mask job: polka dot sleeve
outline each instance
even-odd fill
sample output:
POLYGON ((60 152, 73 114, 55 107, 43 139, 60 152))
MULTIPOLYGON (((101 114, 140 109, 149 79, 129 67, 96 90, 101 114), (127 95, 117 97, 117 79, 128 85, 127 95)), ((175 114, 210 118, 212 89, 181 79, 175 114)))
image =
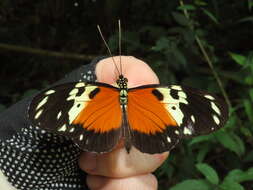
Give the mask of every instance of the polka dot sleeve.
MULTIPOLYGON (((11 185, 17 189, 24 190, 83 190, 88 189, 85 185, 85 173, 80 170, 77 163, 80 153, 80 149, 70 140, 62 136, 52 134, 31 125, 27 118, 27 109, 32 97, 30 97, 19 102, 0 114, 0 169, 11 185)), ((57 84, 68 82, 85 81, 92 81, 96 80, 95 71, 95 64, 102 58, 98 58, 88 65, 80 67, 58 82, 57 84)))

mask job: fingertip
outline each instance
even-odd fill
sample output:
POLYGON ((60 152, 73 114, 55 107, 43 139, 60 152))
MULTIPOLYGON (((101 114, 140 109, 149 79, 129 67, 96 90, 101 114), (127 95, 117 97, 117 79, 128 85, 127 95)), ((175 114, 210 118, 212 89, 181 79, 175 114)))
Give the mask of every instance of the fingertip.
POLYGON ((120 56, 114 56, 112 60, 112 57, 106 58, 99 61, 96 67, 96 72, 97 80, 100 82, 108 83, 109 84, 114 84, 119 74, 123 74, 127 79, 128 77, 128 84, 130 88, 134 87, 147 84, 159 84, 159 80, 157 76, 154 72, 149 66, 148 64, 143 61, 132 56, 121 56, 121 62, 120 60, 120 56), (117 70, 115 65, 114 62, 116 63, 118 70, 120 67, 120 63, 122 66, 122 73, 121 73, 117 70), (141 76, 140 74, 141 71, 141 76))
POLYGON ((147 175, 142 175, 124 178, 111 178, 93 175, 88 175, 86 179, 86 182, 88 186, 91 190, 139 190, 156 190, 158 187, 158 182, 156 178, 153 174, 145 174, 147 175))

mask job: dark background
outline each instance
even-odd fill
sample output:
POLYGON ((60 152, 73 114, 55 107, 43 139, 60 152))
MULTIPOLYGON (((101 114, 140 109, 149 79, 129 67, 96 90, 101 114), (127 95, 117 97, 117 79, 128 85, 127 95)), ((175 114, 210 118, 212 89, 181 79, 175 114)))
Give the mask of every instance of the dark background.
POLYGON ((88 64, 95 57, 108 54, 95 25, 100 25, 104 35, 113 53, 117 56, 118 36, 117 20, 121 18, 122 28, 122 51, 124 55, 132 55, 145 61, 155 70, 163 84, 183 84, 217 93, 222 97, 222 87, 218 85, 217 81, 200 47, 204 48, 215 70, 218 74, 227 95, 227 101, 232 105, 230 118, 225 128, 213 134, 183 141, 172 153, 168 160, 156 173, 159 180, 160 189, 183 190, 213 190, 217 189, 230 190, 253 190, 253 141, 252 137, 253 129, 253 18, 253 0, 240 1, 236 0, 199 0, 185 1, 184 6, 180 6, 180 1, 173 1, 131 0, 127 1, 119 0, 45 0, 41 1, 27 0, 0 0, 0 110, 3 110, 19 100, 56 81, 72 70, 84 64, 88 64), (191 18, 187 18, 183 10, 187 10, 191 18), (54 52, 62 53, 56 57, 54 52), (200 45, 195 41, 200 38, 200 45), (43 50, 47 50, 46 54, 43 50))

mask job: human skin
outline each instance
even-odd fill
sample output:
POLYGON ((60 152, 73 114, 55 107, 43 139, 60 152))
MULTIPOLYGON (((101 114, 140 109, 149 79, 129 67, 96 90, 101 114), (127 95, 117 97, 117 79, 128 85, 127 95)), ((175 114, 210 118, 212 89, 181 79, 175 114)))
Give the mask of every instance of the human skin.
MULTIPOLYGON (((88 174, 86 180, 88 187, 92 190, 140 190, 157 190, 157 178, 151 173, 154 171, 165 161, 169 154, 168 152, 160 154, 148 154, 142 153, 138 150, 132 147, 129 154, 125 151, 123 139, 112 151, 104 154, 96 154, 85 152, 82 153, 79 160, 79 167, 88 174)), ((128 88, 130 88, 147 84, 159 84, 159 79, 149 66, 144 62, 131 56, 121 56, 122 73, 128 80, 128 88)), ((113 60, 113 58, 118 68, 120 70, 120 56, 114 56, 116 57, 103 59, 97 64, 96 73, 98 81, 114 85, 119 73, 115 67, 113 60)))

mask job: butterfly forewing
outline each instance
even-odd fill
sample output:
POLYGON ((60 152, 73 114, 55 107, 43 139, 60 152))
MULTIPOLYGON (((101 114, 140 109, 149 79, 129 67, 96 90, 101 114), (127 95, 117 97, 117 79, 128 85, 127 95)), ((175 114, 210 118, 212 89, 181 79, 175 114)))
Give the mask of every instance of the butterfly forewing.
POLYGON ((63 135, 71 138, 75 143, 79 145, 81 149, 93 152, 108 152, 116 145, 119 140, 121 133, 120 127, 122 123, 122 115, 118 101, 118 89, 112 86, 100 83, 81 83, 68 83, 63 85, 59 85, 46 90, 37 95, 31 102, 29 110, 29 118, 34 125, 51 132, 63 135))

